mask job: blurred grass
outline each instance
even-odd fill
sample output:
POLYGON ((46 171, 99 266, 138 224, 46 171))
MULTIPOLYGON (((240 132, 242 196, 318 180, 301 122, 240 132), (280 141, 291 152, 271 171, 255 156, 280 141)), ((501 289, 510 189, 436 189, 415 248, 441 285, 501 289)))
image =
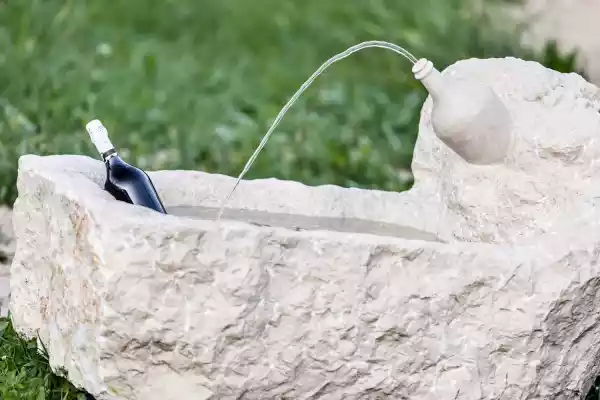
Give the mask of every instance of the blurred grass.
MULTIPOLYGON (((145 169, 193 169, 237 175, 281 107, 307 77, 327 58, 361 41, 376 39, 400 44, 419 57, 429 57, 440 69, 462 58, 516 55, 533 59, 531 52, 518 46, 517 32, 502 31, 501 26, 515 26, 476 11, 466 0, 372 0, 368 1, 276 0, 241 1, 146 0, 107 3, 96 0, 25 0, 0 3, 0 202, 11 203, 15 197, 16 160, 20 154, 86 154, 97 158, 84 129, 85 122, 97 117, 105 123, 116 146, 127 160, 145 169)), ((379 49, 367 49, 331 67, 291 109, 246 177, 274 177, 301 181, 310 184, 334 184, 391 190, 406 190, 411 184, 410 165, 424 91, 411 75, 409 62, 391 52, 379 49)))

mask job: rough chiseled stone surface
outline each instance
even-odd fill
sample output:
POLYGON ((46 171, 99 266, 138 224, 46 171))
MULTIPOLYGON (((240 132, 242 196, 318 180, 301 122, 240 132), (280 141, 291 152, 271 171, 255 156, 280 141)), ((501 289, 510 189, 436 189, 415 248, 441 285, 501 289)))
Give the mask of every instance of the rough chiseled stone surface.
POLYGON ((226 220, 217 223, 203 207, 216 207, 234 182, 232 178, 198 172, 164 171, 150 173, 171 215, 164 215, 113 200, 101 187, 104 175, 102 162, 79 156, 21 157, 19 167, 18 198, 14 208, 16 251, 11 270, 11 308, 16 329, 31 337, 38 335, 49 350, 51 365, 100 399, 162 400, 173 399, 423 399, 571 400, 587 390, 600 368, 600 233, 596 203, 600 186, 598 167, 600 124, 598 89, 576 75, 564 75, 518 59, 461 61, 444 72, 457 78, 468 77, 491 84, 512 113, 515 136, 511 157, 501 166, 471 166, 442 145, 430 129, 430 100, 424 105, 414 160, 415 188, 402 194, 325 186, 315 187, 269 179, 243 182, 230 204, 226 220))

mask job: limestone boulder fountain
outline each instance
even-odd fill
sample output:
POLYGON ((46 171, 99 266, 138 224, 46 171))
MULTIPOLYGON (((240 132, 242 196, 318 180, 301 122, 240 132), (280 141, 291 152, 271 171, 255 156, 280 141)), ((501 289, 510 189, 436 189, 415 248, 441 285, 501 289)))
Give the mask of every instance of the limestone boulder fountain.
POLYGON ((512 138, 506 160, 488 165, 468 163, 436 136, 431 120, 432 99, 424 103, 413 162, 414 188, 402 193, 324 186, 316 187, 273 179, 242 181, 220 222, 214 221, 219 204, 235 182, 232 177, 189 171, 149 172, 170 215, 118 202, 102 189, 104 168, 101 162, 84 156, 23 156, 19 161, 18 198, 14 208, 16 250, 11 269, 11 312, 16 329, 28 337, 38 337, 48 350, 52 367, 101 400, 282 399, 540 400, 581 398, 600 370, 600 90, 577 75, 557 73, 533 62, 511 59, 462 60, 446 69, 442 75, 489 85, 509 112, 512 138))

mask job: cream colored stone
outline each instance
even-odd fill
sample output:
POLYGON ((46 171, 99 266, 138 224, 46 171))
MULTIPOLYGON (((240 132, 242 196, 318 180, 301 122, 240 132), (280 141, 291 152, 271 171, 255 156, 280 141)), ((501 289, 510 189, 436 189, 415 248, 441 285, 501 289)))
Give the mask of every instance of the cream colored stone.
POLYGON ((394 193, 327 186, 315 187, 269 179, 242 182, 220 224, 212 220, 223 197, 235 182, 232 177, 185 171, 150 172, 170 216, 115 201, 101 187, 104 175, 102 162, 79 156, 24 156, 19 161, 18 197, 13 213, 17 247, 11 270, 12 308, 16 329, 30 337, 38 335, 49 350, 52 367, 64 367, 70 379, 102 400, 215 399, 485 399, 572 400, 584 393, 600 370, 599 236, 597 199, 600 183, 598 165, 600 118, 598 89, 575 75, 562 75, 537 64, 514 59, 461 61, 443 72, 489 84, 511 113, 515 138, 510 157, 502 165, 478 166, 467 163, 436 138, 430 123, 431 99, 424 104, 413 166, 416 182, 410 192, 394 193))

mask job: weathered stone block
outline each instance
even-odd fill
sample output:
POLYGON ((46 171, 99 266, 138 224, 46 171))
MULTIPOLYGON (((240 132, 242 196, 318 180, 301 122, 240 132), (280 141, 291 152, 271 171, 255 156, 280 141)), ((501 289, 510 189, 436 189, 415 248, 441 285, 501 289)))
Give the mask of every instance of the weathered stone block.
POLYGON ((460 79, 477 79, 490 83, 511 113, 515 137, 510 158, 503 165, 475 166, 468 164, 437 140, 430 123, 431 100, 424 105, 413 166, 416 182, 410 192, 394 193, 327 186, 313 187, 270 179, 242 182, 221 222, 215 222, 216 208, 235 181, 229 177, 189 171, 150 172, 170 216, 113 200, 101 187, 105 175, 102 162, 79 156, 24 156, 19 160, 18 197, 14 210, 17 247, 11 270, 11 310, 16 328, 28 336, 39 336, 49 351, 52 366, 66 369, 70 379, 101 399, 462 399, 575 399, 588 388, 599 369, 600 353, 599 259, 600 233, 598 222, 600 101, 598 89, 577 76, 560 74, 537 64, 514 59, 461 61, 444 72, 460 79))

